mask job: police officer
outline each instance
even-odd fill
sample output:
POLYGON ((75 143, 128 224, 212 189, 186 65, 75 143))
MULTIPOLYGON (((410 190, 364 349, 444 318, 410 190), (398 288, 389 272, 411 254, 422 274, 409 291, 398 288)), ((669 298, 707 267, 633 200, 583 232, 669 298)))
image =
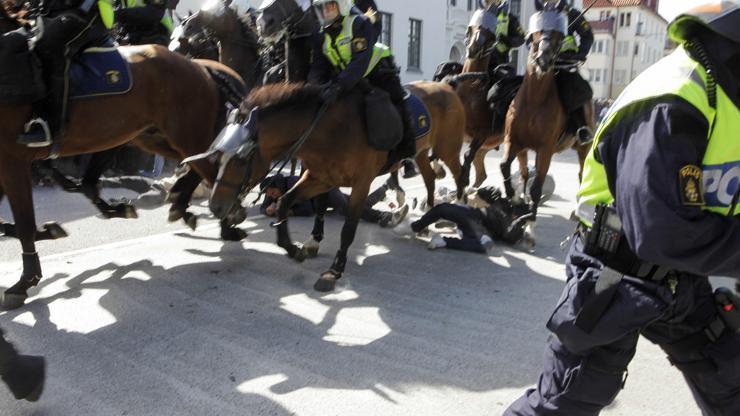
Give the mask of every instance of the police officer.
POLYGON ((510 51, 523 45, 525 40, 525 33, 517 16, 511 13, 508 0, 481 0, 480 5, 484 8, 490 8, 492 5, 497 7, 496 13, 497 17, 496 32, 496 41, 491 56, 488 70, 492 80, 496 81, 494 74, 497 67, 510 62, 510 51))
POLYGON ((33 47, 42 64, 47 92, 46 98, 35 106, 36 117, 26 124, 25 131, 18 139, 18 143, 33 147, 49 146, 54 138, 62 135, 67 111, 67 101, 69 89, 68 72, 71 59, 86 47, 110 43, 110 30, 114 22, 114 14, 112 0, 40 0, 38 7, 43 11, 37 22, 37 30, 40 30, 40 37, 33 47))
POLYGON ((585 167, 582 185, 578 194, 580 226, 573 239, 566 262, 567 284, 558 306, 547 324, 552 333, 545 356, 545 366, 537 386, 511 405, 504 415, 564 415, 575 416, 596 415, 615 398, 622 386, 640 334, 663 348, 670 363, 682 372, 705 415, 740 415, 740 342, 737 299, 722 290, 713 294, 707 275, 740 276, 740 187, 739 183, 740 149, 737 132, 740 128, 740 77, 736 69, 740 58, 740 0, 724 0, 701 6, 677 17, 669 27, 670 37, 682 46, 642 74, 624 91, 600 126, 585 167))
POLYGON ((318 84, 330 79, 329 84, 321 96, 323 100, 330 103, 336 100, 341 93, 351 90, 364 78, 371 84, 388 92, 392 101, 398 109, 404 124, 404 136, 397 149, 399 158, 404 159, 415 155, 415 140, 404 101, 405 92, 400 82, 398 71, 389 47, 377 42, 377 33, 370 20, 367 16, 353 12, 352 0, 314 0, 313 4, 322 27, 322 35, 315 46, 314 59, 309 75, 309 82, 318 84))
POLYGON ((121 0, 116 3, 118 7, 115 11, 115 15, 116 21, 121 27, 128 37, 128 43, 133 45, 148 44, 153 44, 168 45, 174 26, 172 15, 172 11, 168 6, 166 0, 121 0))
MULTIPOLYGON (((593 91, 588 83, 576 69, 572 72, 561 69, 556 76, 560 94, 569 113, 570 119, 580 144, 590 143, 593 139, 593 133, 586 119, 586 105, 593 97, 593 91)), ((568 32, 563 39, 559 57, 559 65, 572 65, 577 69, 577 64, 585 62, 594 41, 594 36, 590 25, 580 10, 570 6, 566 6, 568 17, 568 32)))
POLYGON ((38 400, 43 390, 45 378, 45 361, 43 357, 35 356, 20 355, 14 347, 3 337, 2 330, 0 330, 0 376, 16 399, 20 400, 24 399, 28 401, 34 402, 38 400))

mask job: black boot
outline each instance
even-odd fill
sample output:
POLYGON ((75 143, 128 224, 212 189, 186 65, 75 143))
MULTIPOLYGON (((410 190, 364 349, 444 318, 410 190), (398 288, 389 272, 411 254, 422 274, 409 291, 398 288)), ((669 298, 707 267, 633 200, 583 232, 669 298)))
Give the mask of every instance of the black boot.
POLYGON ((414 163, 410 160, 407 159, 402 161, 403 169, 404 167, 404 172, 403 177, 409 179, 407 178, 412 178, 418 175, 418 172, 415 167, 414 163))
POLYGON ((585 107, 577 110, 570 115, 576 128, 576 137, 580 145, 586 145, 592 142, 594 138, 594 134, 586 121, 586 111, 585 107))
POLYGON ((411 118, 404 103, 397 106, 403 123, 403 138, 401 142, 397 147, 400 160, 401 159, 413 158, 416 154, 416 139, 411 118))
POLYGON ((5 340, 0 333, 0 376, 6 384, 16 399, 20 400, 24 399, 33 402, 38 400, 43 390, 45 378, 45 361, 43 357, 37 356, 33 356, 19 355, 11 343, 5 340))
POLYGON ((65 111, 66 100, 65 93, 65 78, 64 74, 51 76, 47 82, 48 93, 46 99, 38 105, 36 111, 38 117, 33 119, 26 124, 24 133, 19 136, 17 142, 28 147, 44 147, 52 144, 54 137, 59 136, 65 111))

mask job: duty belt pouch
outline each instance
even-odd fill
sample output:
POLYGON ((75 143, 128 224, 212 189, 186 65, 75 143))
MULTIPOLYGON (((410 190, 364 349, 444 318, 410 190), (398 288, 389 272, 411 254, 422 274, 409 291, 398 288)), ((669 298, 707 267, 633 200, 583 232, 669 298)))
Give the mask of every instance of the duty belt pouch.
POLYGON ((393 105, 387 92, 377 88, 374 88, 365 95, 365 109, 367 126, 368 140, 369 145, 378 150, 385 151, 389 151, 395 148, 400 142, 403 136, 403 123, 397 108, 393 105))
POLYGON ((0 104, 30 104, 43 98, 46 90, 42 79, 41 66, 37 57, 28 49, 27 36, 25 30, 16 30, 5 34, 0 37, 0 104))

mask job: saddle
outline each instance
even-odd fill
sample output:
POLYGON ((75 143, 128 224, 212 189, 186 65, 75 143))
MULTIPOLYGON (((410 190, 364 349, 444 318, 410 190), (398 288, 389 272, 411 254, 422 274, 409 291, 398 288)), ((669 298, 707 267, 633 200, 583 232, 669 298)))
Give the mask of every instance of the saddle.
MULTIPOLYGON (((391 101, 388 93, 378 88, 374 88, 365 94, 365 108, 369 145, 378 150, 388 151, 395 149, 403 138, 403 124, 399 111, 391 101)), ((410 119, 416 140, 427 135, 431 130, 431 120, 430 113, 425 103, 418 97, 407 91, 404 103, 406 107, 406 114, 410 119)))
POLYGON ((492 79, 495 81, 488 92, 487 101, 494 113, 493 121, 494 129, 498 130, 504 126, 506 114, 511 103, 515 97, 523 81, 523 76, 516 75, 514 68, 509 65, 501 65, 494 70, 492 79))
MULTIPOLYGON (((70 88, 69 98, 74 99, 124 94, 130 91, 133 86, 133 80, 128 62, 112 44, 104 46, 88 48, 73 59, 69 70, 70 88)), ((31 104, 43 98, 46 87, 42 78, 43 69, 39 60, 28 47, 28 33, 22 29, 5 34, 0 39, 0 103, 9 104, 31 104)))

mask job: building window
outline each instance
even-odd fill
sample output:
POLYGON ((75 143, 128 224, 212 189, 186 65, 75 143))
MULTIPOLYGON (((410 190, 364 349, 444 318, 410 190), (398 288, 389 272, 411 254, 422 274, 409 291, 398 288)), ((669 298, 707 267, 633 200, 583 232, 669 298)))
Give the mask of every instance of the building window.
POLYGON ((521 0, 511 0, 509 1, 510 7, 510 13, 514 14, 518 16, 521 14, 521 0))
POLYGON ((468 0, 467 6, 467 10, 470 11, 475 10, 475 1, 473 0, 468 0))
POLYGON ((422 21, 415 19, 409 19, 410 26, 409 27, 408 62, 407 69, 420 70, 421 66, 421 44, 422 40, 421 36, 422 26, 422 21))
POLYGON ((629 27, 631 24, 631 12, 626 12, 628 13, 622 13, 620 14, 619 25, 621 27, 629 27))
POLYGON ((621 57, 630 55, 629 54, 629 41, 619 41, 617 42, 616 51, 616 55, 621 57))
POLYGON ((457 6, 456 5, 456 0, 450 0, 450 5, 453 7, 457 6))
POLYGON ((595 71, 595 75, 594 82, 596 83, 600 83, 601 81, 601 69, 596 69, 595 71))
POLYGON ((624 84, 626 75, 626 70, 615 70, 614 75, 614 83, 619 85, 624 84))
POLYGON ((392 48, 392 14, 383 12, 380 12, 380 17, 382 26, 382 30, 379 38, 379 42, 387 46, 392 48))

